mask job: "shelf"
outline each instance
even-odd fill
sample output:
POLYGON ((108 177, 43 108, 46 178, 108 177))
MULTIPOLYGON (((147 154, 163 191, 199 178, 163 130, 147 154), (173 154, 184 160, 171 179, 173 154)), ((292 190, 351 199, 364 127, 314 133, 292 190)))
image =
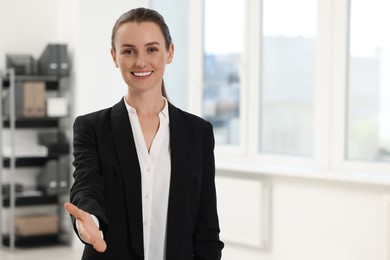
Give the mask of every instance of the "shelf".
MULTIPOLYGON (((16 75, 15 77, 15 81, 44 81, 46 84, 46 90, 58 90, 59 88, 59 81, 60 77, 59 76, 51 75, 16 75)), ((5 88, 9 88, 10 84, 9 78, 4 78, 3 81, 3 87, 5 88)))
MULTIPOLYGON (((21 117, 16 119, 15 123, 15 127, 18 128, 50 128, 59 127, 59 120, 62 118, 54 117, 21 117)), ((3 127, 5 128, 9 128, 10 126, 10 120, 6 118, 6 119, 3 120, 3 127)))
MULTIPOLYGON (((13 250, 17 247, 34 247, 69 244, 72 238, 72 233, 68 226, 61 228, 64 215, 62 211, 62 197, 69 193, 68 188, 46 189, 47 182, 41 174, 46 173, 56 175, 51 177, 67 176, 69 168, 71 147, 69 137, 71 130, 70 122, 71 88, 68 70, 50 74, 51 70, 40 70, 40 74, 30 75, 20 75, 23 71, 11 68, 0 75, 0 89, 2 109, 0 122, 1 138, 10 139, 0 152, 3 168, 7 178, 0 171, 0 187, 8 185, 8 189, 2 190, 2 195, 0 199, 0 212, 6 211, 7 215, 0 225, 16 224, 7 232, 0 228, 0 244, 13 250), (51 215, 56 217, 56 223, 44 219, 36 222, 36 218, 19 218, 25 216, 18 211, 25 211, 32 214, 44 214, 48 209, 55 210, 51 215), (46 235, 44 230, 39 230, 39 225, 47 227, 50 223, 57 228, 45 230, 52 233, 46 235), (23 226, 37 229, 37 231, 23 231, 23 226), (29 147, 30 141, 24 142, 24 138, 33 139, 29 147), (29 236, 27 234, 41 234, 29 236), (34 190, 30 190, 32 186, 34 190)), ((40 58, 45 63, 57 58, 59 54, 55 47, 54 52, 45 50, 45 56, 40 58)), ((65 48, 61 54, 68 55, 65 48)), ((24 70, 32 73, 38 70, 24 70)), ((21 61, 20 66, 28 65, 21 61)), ((16 59, 15 66, 20 64, 16 59)), ((67 186, 70 180, 66 179, 67 186)))
MULTIPOLYGON (((41 166, 45 165, 47 161, 54 159, 58 159, 58 157, 50 156, 46 157, 31 157, 15 158, 15 166, 18 167, 30 167, 41 166)), ((7 168, 10 167, 10 158, 4 158, 3 161, 3 167, 7 168)))
MULTIPOLYGON (((15 240, 15 245, 16 247, 27 248, 43 246, 58 245, 63 244, 65 243, 61 241, 59 237, 59 234, 50 234, 48 235, 33 236, 19 237, 17 236, 15 240)), ((9 246, 10 242, 10 240, 9 235, 3 235, 3 245, 5 246, 9 246)))
MULTIPOLYGON (((41 196, 17 196, 15 199, 15 205, 16 207, 25 206, 33 206, 46 205, 57 204, 58 202, 58 196, 54 195, 48 196, 43 195, 41 196)), ((4 198, 3 201, 3 207, 7 209, 10 205, 10 199, 8 198, 4 198)))

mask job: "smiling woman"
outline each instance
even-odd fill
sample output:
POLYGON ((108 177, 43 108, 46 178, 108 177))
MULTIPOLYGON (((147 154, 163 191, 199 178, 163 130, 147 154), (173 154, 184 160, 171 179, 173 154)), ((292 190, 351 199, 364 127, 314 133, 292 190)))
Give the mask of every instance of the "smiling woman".
POLYGON ((119 18, 113 28, 111 54, 115 65, 120 71, 123 79, 127 86, 127 94, 116 104, 109 108, 77 117, 74 123, 74 184, 71 190, 71 202, 65 204, 65 208, 71 215, 76 234, 86 244, 82 259, 87 260, 111 259, 146 260, 179 259, 184 260, 200 259, 215 260, 221 259, 221 251, 224 245, 219 238, 219 226, 216 202, 214 156, 214 139, 212 126, 208 121, 178 109, 166 99, 163 80, 166 65, 172 63, 174 48, 168 28, 162 16, 154 10, 141 8, 128 11, 119 18))
POLYGON ((167 47, 164 38, 159 26, 152 22, 134 23, 124 23, 117 29, 114 43, 111 52, 115 65, 121 70, 122 76, 128 86, 128 93, 126 100, 131 104, 137 102, 140 91, 144 93, 151 90, 156 87, 160 88, 165 69, 165 65, 171 63, 173 57, 174 49, 172 42, 167 47))

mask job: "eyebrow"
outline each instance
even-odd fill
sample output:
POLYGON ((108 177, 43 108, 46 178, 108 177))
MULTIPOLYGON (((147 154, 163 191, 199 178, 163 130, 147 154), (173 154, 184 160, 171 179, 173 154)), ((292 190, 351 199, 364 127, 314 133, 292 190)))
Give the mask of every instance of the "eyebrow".
MULTIPOLYGON (((145 46, 158 45, 160 45, 160 43, 156 41, 152 42, 150 42, 145 44, 145 46)), ((136 47, 136 46, 132 44, 128 44, 124 43, 126 44, 121 45, 121 47, 126 47, 124 48, 128 47, 132 47, 132 48, 136 47)))

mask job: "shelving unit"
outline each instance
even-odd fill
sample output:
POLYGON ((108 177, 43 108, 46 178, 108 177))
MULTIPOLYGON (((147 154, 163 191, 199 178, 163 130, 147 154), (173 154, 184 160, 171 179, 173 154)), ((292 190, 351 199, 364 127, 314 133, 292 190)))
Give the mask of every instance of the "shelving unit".
MULTIPOLYGON (((0 248, 8 248, 13 251, 17 247, 25 247, 58 244, 71 244, 71 226, 63 223, 69 222, 68 216, 63 209, 63 202, 67 200, 71 173, 70 172, 70 135, 71 95, 69 77, 65 75, 15 75, 15 70, 11 68, 0 74, 1 87, 0 110, 1 121, 0 126, 0 152, 2 163, 0 163, 0 233, 1 237, 0 248), (17 83, 32 82, 45 82, 45 93, 53 96, 64 97, 68 99, 67 115, 59 116, 29 116, 16 114, 16 98, 15 89, 17 83), (52 216, 57 218, 58 231, 52 233, 25 235, 17 235, 16 220, 19 216, 28 217, 28 212, 36 212, 36 208, 44 207, 55 208, 55 214, 52 216), (39 133, 43 133, 48 131, 65 137, 67 143, 62 140, 60 144, 47 145, 47 155, 17 155, 16 149, 18 145, 16 132, 21 130, 33 132, 38 137, 39 133), (57 172, 52 172, 55 182, 51 182, 50 185, 57 185, 54 192, 43 189, 39 185, 36 172, 42 171, 49 162, 60 162, 65 161, 69 168, 57 168, 57 172), (27 187, 26 190, 20 191, 16 190, 18 176, 20 169, 35 169, 35 174, 33 178, 35 185, 27 187), (4 132, 8 133, 6 141, 9 151, 5 155, 4 148, 4 132), (5 114, 3 101, 5 90, 7 94, 7 105, 5 114), (9 193, 4 195, 3 185, 7 185, 9 193), (26 210, 20 215, 19 209, 26 210), (65 179, 63 169, 67 169, 65 179), (62 180, 58 179, 61 171, 62 180)), ((34 213, 33 217, 38 214, 34 213)))

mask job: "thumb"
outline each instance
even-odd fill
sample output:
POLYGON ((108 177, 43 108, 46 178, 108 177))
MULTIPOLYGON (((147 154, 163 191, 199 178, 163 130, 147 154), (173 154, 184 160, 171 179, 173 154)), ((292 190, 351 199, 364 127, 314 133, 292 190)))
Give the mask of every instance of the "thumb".
POLYGON ((101 238, 99 238, 92 242, 91 240, 91 243, 94 248, 97 252, 105 252, 107 248, 106 242, 101 238))
POLYGON ((66 202, 64 205, 64 209, 70 214, 74 216, 76 218, 80 218, 83 212, 83 211, 73 204, 69 202, 66 202))

